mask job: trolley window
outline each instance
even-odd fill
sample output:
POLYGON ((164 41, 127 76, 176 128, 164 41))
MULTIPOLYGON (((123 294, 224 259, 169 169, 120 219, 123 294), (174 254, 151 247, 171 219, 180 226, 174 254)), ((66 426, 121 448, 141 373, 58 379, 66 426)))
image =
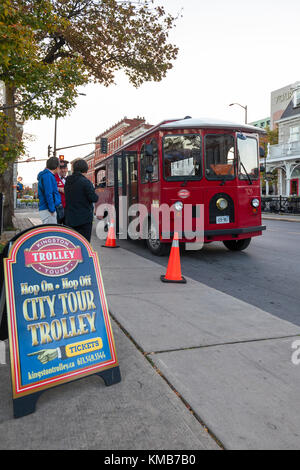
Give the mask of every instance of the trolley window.
POLYGON ((253 179, 257 179, 259 174, 258 167, 258 144, 256 138, 246 136, 242 134, 237 134, 237 145, 239 160, 239 179, 253 179))
POLYGON ((202 175, 201 154, 201 137, 197 134, 193 134, 189 135, 185 134, 186 135, 169 135, 164 137, 163 142, 164 173, 164 177, 168 180, 180 180, 187 179, 185 180, 201 179, 202 175))
POLYGON ((140 156, 140 173, 141 183, 146 183, 151 182, 158 181, 158 145, 156 140, 152 139, 151 143, 146 145, 142 145, 140 156))
POLYGON ((107 163, 107 186, 114 186, 114 163, 113 159, 110 159, 107 163))
POLYGON ((118 186, 121 187, 122 187, 123 183, 122 165, 122 161, 121 158, 119 158, 117 159, 118 163, 118 186))
POLYGON ((206 135, 205 140, 205 163, 206 171, 205 169, 206 178, 210 180, 227 179, 233 179, 235 176, 235 168, 234 137, 231 135, 218 134, 214 135, 206 135))
POLYGON ((96 187, 106 187, 106 167, 104 166, 100 168, 99 168, 96 173, 96 187))

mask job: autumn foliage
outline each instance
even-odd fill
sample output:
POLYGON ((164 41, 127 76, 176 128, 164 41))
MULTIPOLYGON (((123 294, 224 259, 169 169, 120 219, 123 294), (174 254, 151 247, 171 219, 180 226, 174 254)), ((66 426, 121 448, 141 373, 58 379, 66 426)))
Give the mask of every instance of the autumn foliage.
MULTIPOLYGON (((5 84, 6 108, 0 111, 0 174, 4 172, 12 161, 22 152, 22 145, 16 131, 16 120, 23 121, 30 118, 38 119, 44 116, 64 116, 75 106, 78 87, 94 81, 108 87, 113 83, 117 72, 121 70, 126 74, 130 83, 136 87, 149 80, 160 81, 172 67, 178 51, 176 46, 169 42, 169 33, 175 25, 176 18, 166 12, 163 6, 156 6, 152 0, 129 1, 103 0, 0 0, 0 80, 5 84)), ((3 191, 4 182, 0 178, 0 191, 3 191)))

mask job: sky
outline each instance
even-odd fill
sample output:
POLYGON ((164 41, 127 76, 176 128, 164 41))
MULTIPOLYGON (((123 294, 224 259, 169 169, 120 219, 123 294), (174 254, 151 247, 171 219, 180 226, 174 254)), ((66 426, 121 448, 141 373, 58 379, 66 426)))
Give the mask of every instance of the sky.
MULTIPOLYGON (((116 84, 107 88, 98 84, 89 85, 80 89, 86 96, 79 96, 76 108, 66 117, 57 120, 57 148, 96 141, 95 137, 124 118, 144 117, 147 123, 154 125, 168 118, 182 118, 188 115, 194 118, 209 117, 244 123, 244 109, 237 105, 229 107, 230 102, 248 106, 248 123, 270 116, 270 96, 273 91, 300 80, 298 53, 300 41, 300 30, 299 26, 300 6, 299 0, 210 0, 156 0, 157 3, 165 6, 166 11, 175 14, 181 11, 182 15, 170 35, 170 41, 179 47, 179 56, 162 82, 147 82, 137 89, 130 85, 124 74, 120 72, 116 75, 116 84)), ((33 140, 26 144, 28 155, 37 159, 47 158, 47 150, 49 143, 53 148, 54 134, 54 119, 46 119, 25 122, 24 132, 31 135, 33 140)), ((23 177, 23 182, 30 185, 34 182, 39 171, 45 167, 45 161, 18 164, 18 175, 23 177)), ((60 151, 68 161, 85 156, 93 150, 94 144, 60 151)))

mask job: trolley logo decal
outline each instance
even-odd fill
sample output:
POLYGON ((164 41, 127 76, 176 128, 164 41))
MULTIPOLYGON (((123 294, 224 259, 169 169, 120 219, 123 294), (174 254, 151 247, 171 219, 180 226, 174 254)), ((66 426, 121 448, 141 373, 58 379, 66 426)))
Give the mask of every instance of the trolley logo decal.
POLYGON ((53 277, 58 275, 67 274, 77 267, 78 263, 82 261, 82 257, 81 248, 75 245, 68 239, 61 237, 46 237, 34 243, 29 250, 24 250, 25 266, 33 268, 37 272, 44 275, 53 277))
POLYGON ((190 195, 190 191, 186 189, 180 189, 182 190, 178 191, 177 196, 183 199, 184 199, 188 198, 190 195))

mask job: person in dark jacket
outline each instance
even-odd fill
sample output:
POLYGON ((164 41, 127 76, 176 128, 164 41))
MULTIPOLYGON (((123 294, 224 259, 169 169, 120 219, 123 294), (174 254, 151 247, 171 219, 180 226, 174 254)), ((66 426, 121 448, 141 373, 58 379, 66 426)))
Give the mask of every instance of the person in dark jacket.
POLYGON ((73 165, 73 174, 67 177, 64 189, 66 205, 65 210, 65 223, 82 235, 90 242, 91 237, 93 217, 93 203, 98 202, 98 196, 95 191, 93 184, 87 179, 86 175, 88 171, 88 165, 86 161, 82 159, 77 159, 73 165))

